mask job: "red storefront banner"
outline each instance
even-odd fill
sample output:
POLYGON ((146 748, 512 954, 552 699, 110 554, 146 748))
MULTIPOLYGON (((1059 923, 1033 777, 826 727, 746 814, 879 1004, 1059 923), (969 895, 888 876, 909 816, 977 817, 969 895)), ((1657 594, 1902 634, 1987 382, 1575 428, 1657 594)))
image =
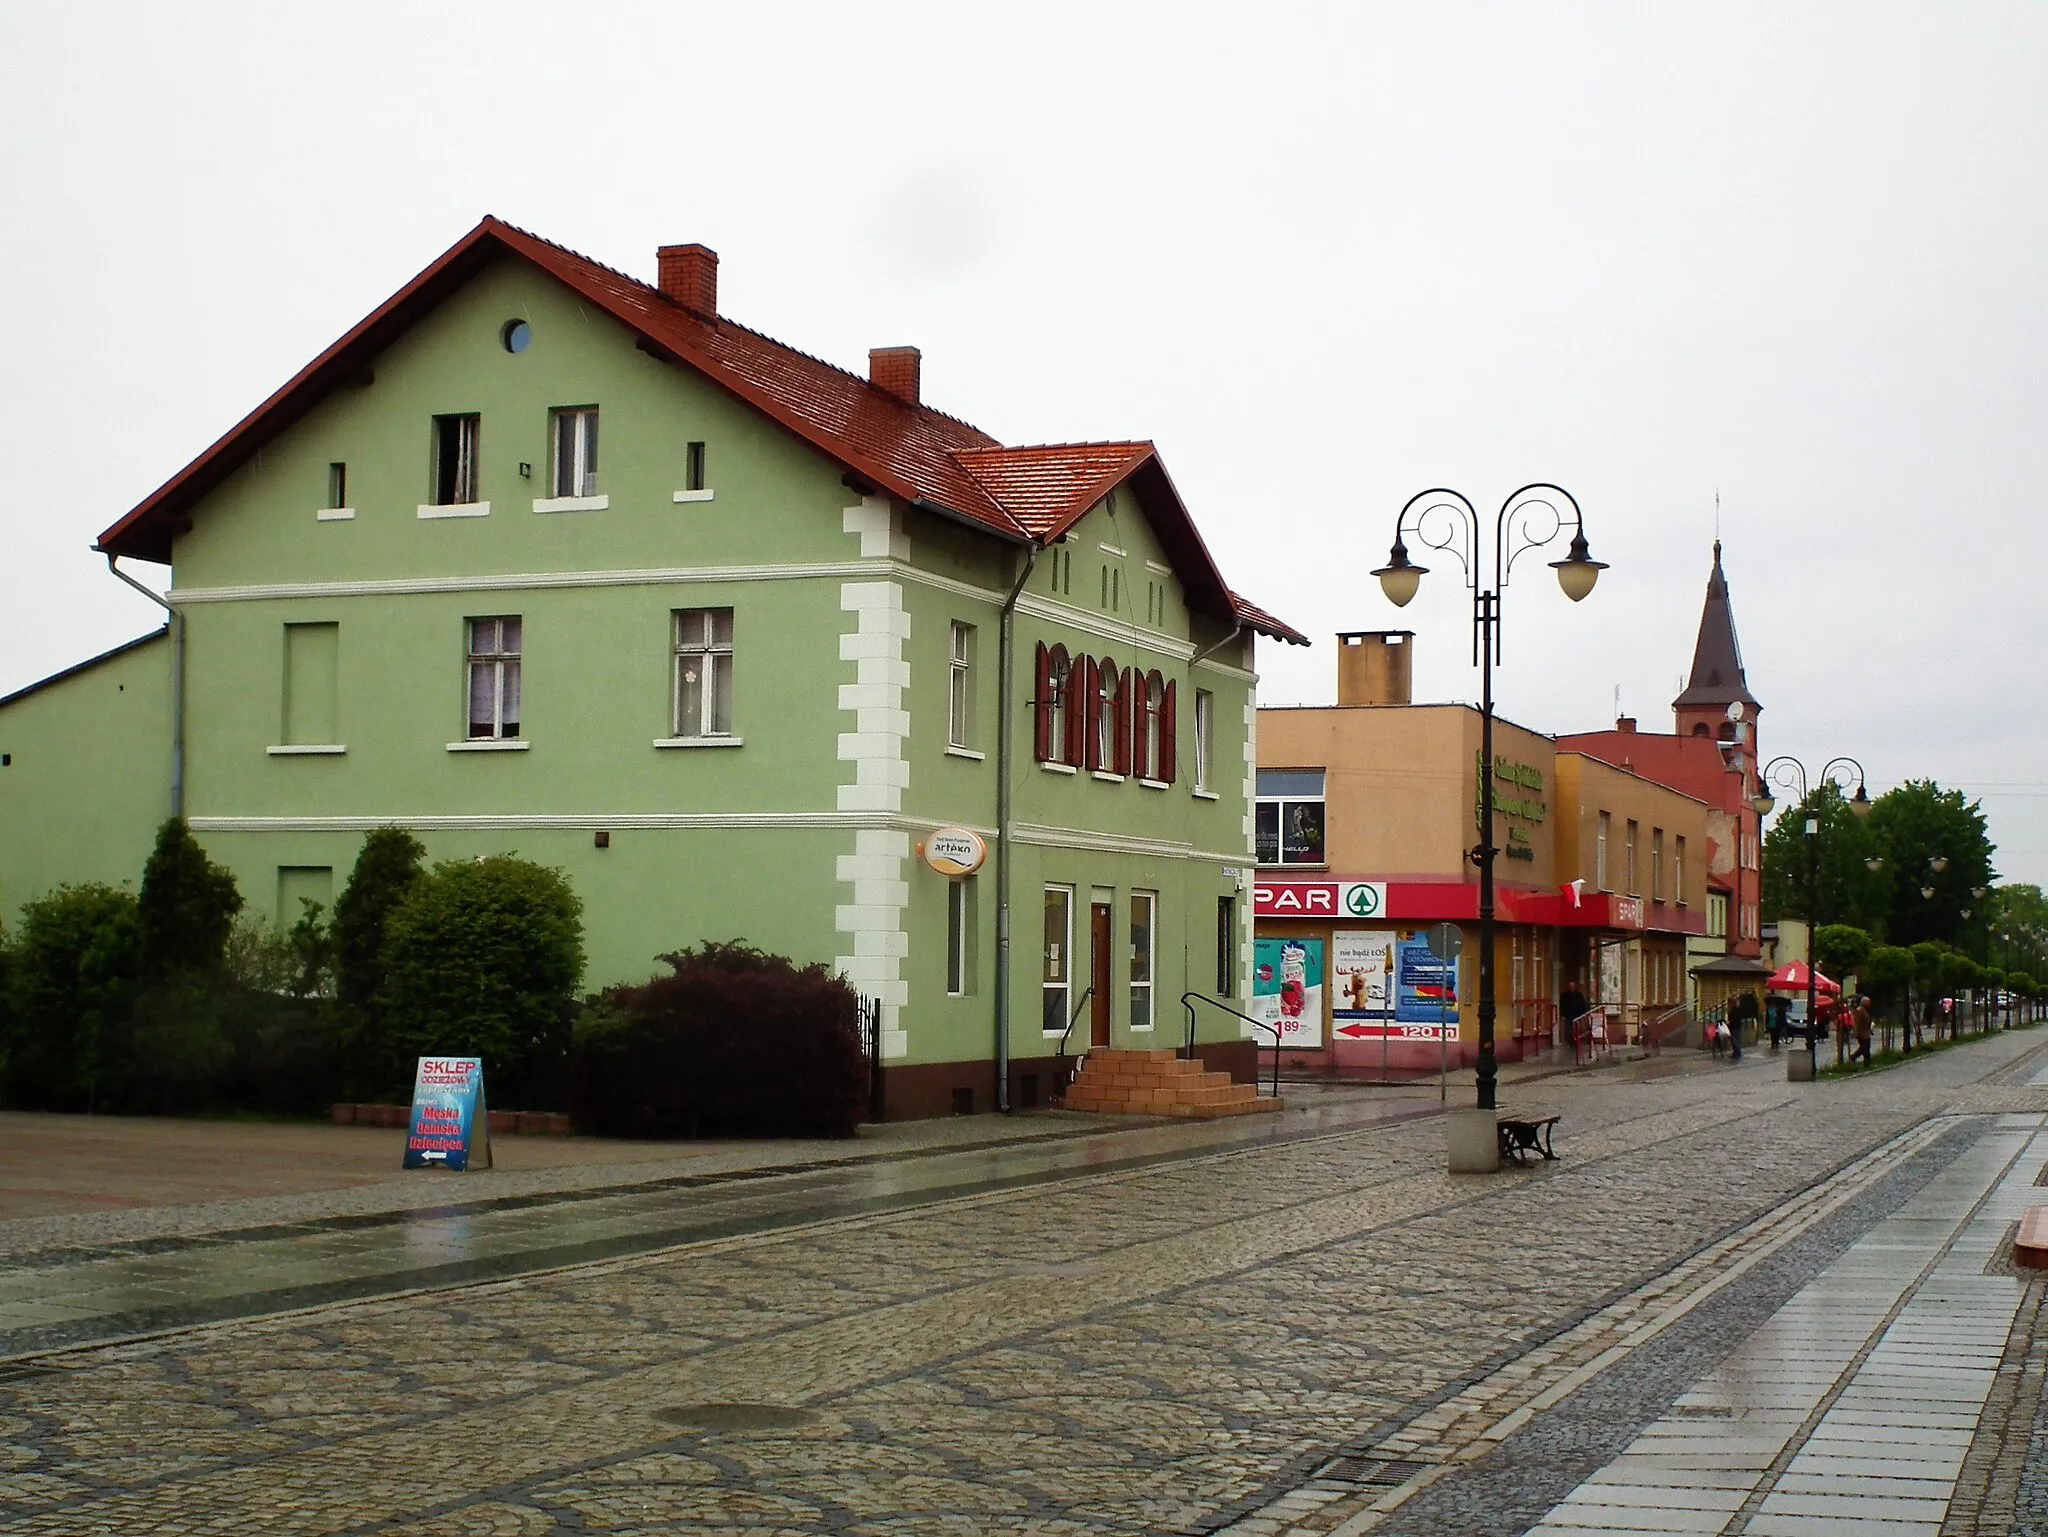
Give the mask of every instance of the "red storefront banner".
MULTIPOLYGON (((1254 881, 1254 916, 1260 919, 1327 919, 1340 922, 1383 921, 1407 924, 1478 921, 1478 884, 1450 881, 1368 881, 1356 879, 1276 879, 1254 881), (1378 912, 1355 917, 1345 904, 1344 895, 1366 885, 1385 892, 1378 912)), ((1573 892, 1570 887, 1545 889, 1501 882, 1496 887, 1496 916, 1499 922, 1565 928, 1704 934, 1704 913, 1665 904, 1648 905, 1643 898, 1600 892, 1573 892)))

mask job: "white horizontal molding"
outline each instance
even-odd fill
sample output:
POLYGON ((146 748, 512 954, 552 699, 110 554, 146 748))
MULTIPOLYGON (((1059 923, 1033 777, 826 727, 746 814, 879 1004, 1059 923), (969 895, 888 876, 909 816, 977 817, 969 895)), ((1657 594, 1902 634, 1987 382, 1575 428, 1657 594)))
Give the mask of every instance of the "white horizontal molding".
POLYGON ((572 513, 605 510, 609 507, 608 493, 584 497, 568 497, 536 498, 532 500, 532 511, 536 514, 572 513))
POLYGON ((1099 781, 1115 784, 1120 784, 1125 781, 1126 775, 1105 771, 1099 769, 1091 771, 1092 777, 1099 781))
POLYGON ((1189 661, 1195 654, 1195 648, 1187 642, 1143 629, 1134 624, 1120 624, 1104 615, 1030 593, 1019 595, 1016 607, 1018 611, 1054 624, 1108 641, 1125 650, 1137 649, 1183 662, 1189 661))
POLYGON ((1144 563, 1148 571, 1164 577, 1172 577, 1174 573, 1172 566, 1148 558, 1144 563))
POLYGON ((947 756, 955 757, 979 762, 986 760, 986 753, 966 747, 950 744, 944 749, 947 756))
POLYGON ((1017 822, 1013 827, 1013 835, 1019 844, 1167 858, 1194 859, 1222 864, 1240 863, 1246 859, 1246 854, 1224 854, 1196 849, 1191 843, 1146 838, 1089 830, 1017 822))
POLYGON ((1254 687, 1259 680, 1259 675, 1254 671, 1241 668, 1209 658, 1196 661, 1192 664, 1194 668, 1219 674, 1254 687))
POLYGON ((1098 542, 1098 550, 1103 553, 1118 558, 1127 558, 1127 550, 1105 542, 1098 542))
POLYGON ((491 505, 488 501, 463 504, 418 504, 417 517, 423 520, 484 517, 490 515, 491 505))
POLYGON ((673 494, 672 501, 677 504, 692 503, 708 503, 714 499, 714 492, 711 488, 697 490, 680 490, 673 494))
POLYGON ((194 830, 212 832, 292 833, 365 832, 393 824, 418 831, 624 830, 885 830, 920 836, 941 827, 963 826, 989 839, 997 837, 996 830, 948 819, 884 812, 819 811, 815 812, 625 812, 558 814, 454 814, 350 816, 196 816, 188 819, 194 830))
POLYGON ((1220 801, 1219 793, 1201 788, 1194 788, 1190 791, 1194 798, 1211 802, 1220 801))
POLYGON ((1142 788, 1158 791, 1166 791, 1171 787, 1167 782, 1146 778, 1141 778, 1137 781, 1142 788))
POLYGON ((743 747, 743 738, 735 735, 720 736, 697 736, 653 739, 652 745, 658 749, 726 748, 743 747))
POLYGON ((447 743, 445 748, 450 752, 522 752, 530 749, 531 741, 523 739, 479 738, 447 743))
MULTIPOLYGON (((464 575, 460 576, 383 578, 333 582, 260 584, 174 590, 171 599, 178 604, 365 596, 393 596, 706 583, 827 579, 839 580, 893 573, 916 581, 923 575, 896 562, 850 561, 464 575)), ((966 586, 965 591, 998 603, 1002 596, 966 586)), ((965 586, 940 580, 933 585, 965 586)))
POLYGON ((1078 771, 1075 766, 1053 760, 1041 760, 1040 766, 1044 771, 1071 776, 1077 775, 1078 771))
POLYGON ((265 752, 271 756, 279 757, 302 756, 325 756, 342 755, 347 751, 344 744, 281 744, 268 746, 265 752))
POLYGON ((352 508, 322 508, 316 510, 316 520, 321 522, 340 521, 347 521, 355 519, 356 511, 352 508))

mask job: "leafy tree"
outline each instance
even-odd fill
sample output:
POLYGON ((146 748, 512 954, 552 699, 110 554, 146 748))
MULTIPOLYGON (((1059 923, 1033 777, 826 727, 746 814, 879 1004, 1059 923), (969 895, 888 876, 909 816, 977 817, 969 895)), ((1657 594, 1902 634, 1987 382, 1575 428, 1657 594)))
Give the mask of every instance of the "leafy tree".
POLYGON ((1874 997, 1880 1009, 1887 1010, 1896 1004, 1905 1027, 1905 1039, 1909 1050, 1911 1039, 1911 985, 1916 971, 1913 953, 1901 947, 1886 945, 1871 946, 1862 970, 1864 984, 1874 997))
POLYGON ((1764 839, 1761 899, 1762 916, 1767 920, 1791 917, 1850 925, 1874 933, 1883 930, 1892 887, 1883 867, 1873 873, 1867 862, 1880 853, 1865 818, 1857 816, 1838 786, 1826 780, 1796 806, 1787 808, 1776 817, 1764 839), (1819 825, 1811 843, 1804 830, 1809 817, 1819 825))
POLYGON ((1841 981, 1852 973, 1860 973, 1872 949, 1872 937, 1863 929, 1843 924, 1829 924, 1818 929, 1814 938, 1814 949, 1823 973, 1841 981))
POLYGON ((2011 967, 2033 968, 2048 960, 2048 900, 2039 886, 2029 883, 2004 883, 1995 888, 1986 904, 1987 935, 2004 965, 2011 967))
POLYGON ((1914 992, 1920 1004, 1921 1025, 1923 1032, 1936 1024, 1942 976, 1942 961, 1946 951, 1942 945, 1931 941, 1924 941, 1909 947, 1914 963, 1914 992))
POLYGON ((219 971, 236 916, 244 903, 230 871, 210 861, 182 817, 173 816, 163 823, 144 872, 136 911, 144 976, 157 980, 180 973, 205 974, 219 971))
POLYGON ((1877 843, 1893 886, 1885 934, 1894 943, 1913 945, 1928 939, 1972 949, 1988 922, 1987 905, 1973 897, 1974 888, 1993 886, 1995 878, 1992 862, 1995 851, 1980 804, 1930 781, 1911 781, 1879 796, 1868 816, 1869 830, 1877 843), (1966 908, 1973 912, 1969 920, 1960 916, 1966 908))
POLYGON ((471 1055, 484 1057, 487 1071, 518 1073, 526 1056, 562 1029, 582 975, 584 956, 580 900, 562 872, 507 855, 438 864, 412 887, 389 920, 381 1003, 394 1045, 413 1055, 471 1055))
POLYGON ((330 932, 338 998, 346 1008, 367 1013, 373 1011, 384 980, 384 953, 388 918, 422 876, 425 849, 413 835, 401 827, 387 826, 368 833, 347 883, 336 902, 330 932))
POLYGON ((19 933, 12 949, 11 1006, 5 1011, 7 1077, 4 1086, 9 1101, 29 1108, 94 1109, 109 1065, 118 1058, 129 1028, 141 966, 137 900, 131 893, 105 885, 65 886, 23 907, 19 933))

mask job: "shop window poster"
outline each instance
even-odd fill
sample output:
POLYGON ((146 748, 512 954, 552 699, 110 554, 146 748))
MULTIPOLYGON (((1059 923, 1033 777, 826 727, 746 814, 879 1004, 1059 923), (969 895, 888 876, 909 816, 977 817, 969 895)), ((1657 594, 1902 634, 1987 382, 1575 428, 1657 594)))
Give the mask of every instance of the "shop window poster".
POLYGON ((1254 942, 1254 967, 1251 1016, 1278 1031, 1280 1043, 1285 1049, 1314 1049, 1322 1047, 1322 1024, 1324 1005, 1324 943, 1321 939, 1257 938, 1254 942))
POLYGON ((1441 960, 1429 950, 1425 934, 1408 932, 1399 943, 1396 964, 1395 1020, 1404 1027, 1399 1033, 1403 1038, 1434 1040, 1440 1035, 1453 1041, 1457 1037, 1459 1012, 1457 962, 1441 960))

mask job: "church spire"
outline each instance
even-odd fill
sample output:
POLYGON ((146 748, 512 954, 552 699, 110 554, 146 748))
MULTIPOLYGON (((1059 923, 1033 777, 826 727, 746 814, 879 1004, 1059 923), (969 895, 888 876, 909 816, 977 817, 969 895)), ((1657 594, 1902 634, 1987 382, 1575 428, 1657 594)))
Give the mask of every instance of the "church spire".
POLYGON ((1728 588, 1721 561, 1722 545, 1717 537, 1713 546, 1713 561, 1692 666, 1686 689, 1672 702, 1677 711, 1721 710, 1737 700, 1754 710, 1761 707, 1748 688, 1732 616, 1728 588))

